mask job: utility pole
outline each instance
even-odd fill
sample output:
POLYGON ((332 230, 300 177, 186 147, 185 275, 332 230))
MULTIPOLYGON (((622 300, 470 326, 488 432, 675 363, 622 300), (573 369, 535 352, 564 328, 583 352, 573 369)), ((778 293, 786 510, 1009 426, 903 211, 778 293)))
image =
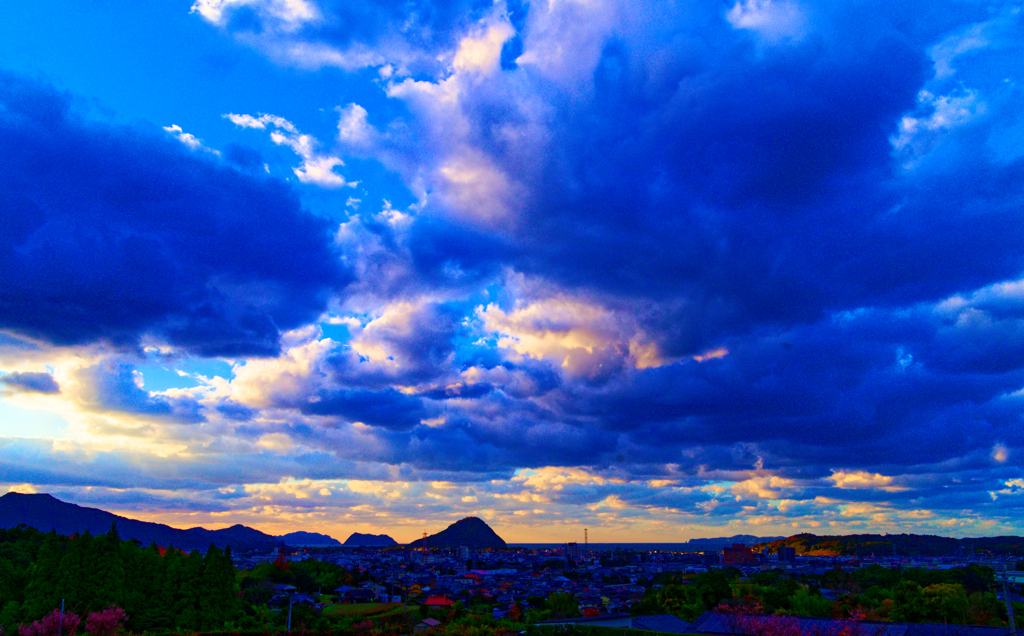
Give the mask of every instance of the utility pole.
POLYGON ((1010 576, 1007 570, 1007 566, 1003 563, 1003 569, 1002 574, 999 578, 1002 580, 1004 595, 1004 599, 1008 615, 1010 627, 1010 633, 1016 635, 1015 617, 1013 612, 1013 608, 1009 590, 1009 580, 1010 576))

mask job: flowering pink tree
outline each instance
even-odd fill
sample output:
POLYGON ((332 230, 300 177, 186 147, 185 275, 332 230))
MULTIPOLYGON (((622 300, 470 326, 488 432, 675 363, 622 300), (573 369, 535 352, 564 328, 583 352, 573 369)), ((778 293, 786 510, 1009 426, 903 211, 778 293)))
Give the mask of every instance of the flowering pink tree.
POLYGON ((85 630, 91 636, 117 636, 122 630, 124 625, 127 620, 127 614, 121 609, 113 605, 100 612, 91 613, 87 616, 85 630))
POLYGON ((880 627, 872 631, 865 630, 861 623, 864 617, 862 613, 858 611, 848 618, 810 625, 805 629, 801 628, 800 620, 795 617, 765 614, 763 607, 759 604, 745 606, 719 605, 715 610, 731 633, 746 636, 879 636, 884 629, 880 627))
POLYGON ((74 613, 68 612, 62 615, 59 609, 55 609, 52 613, 40 620, 29 624, 22 624, 19 628, 19 636, 73 636, 80 624, 80 617, 74 613))
POLYGON ((731 633, 749 636, 808 636, 801 633, 799 620, 790 616, 766 615, 760 603, 752 606, 739 606, 719 605, 715 610, 723 619, 723 623, 730 628, 731 633))

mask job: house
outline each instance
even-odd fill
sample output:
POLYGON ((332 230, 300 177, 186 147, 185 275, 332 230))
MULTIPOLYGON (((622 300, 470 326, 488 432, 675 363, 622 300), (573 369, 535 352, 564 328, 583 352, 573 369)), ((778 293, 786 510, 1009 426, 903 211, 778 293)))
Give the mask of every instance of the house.
POLYGON ((433 628, 441 625, 441 622, 435 619, 431 618, 427 618, 422 621, 413 627, 413 633, 422 633, 428 631, 433 628))
POLYGON ((351 588, 339 594, 339 598, 340 602, 347 603, 370 603, 377 600, 377 594, 374 590, 365 588, 351 588))
POLYGON ((445 596, 430 596, 421 604, 431 608, 443 608, 451 606, 456 603, 445 596))

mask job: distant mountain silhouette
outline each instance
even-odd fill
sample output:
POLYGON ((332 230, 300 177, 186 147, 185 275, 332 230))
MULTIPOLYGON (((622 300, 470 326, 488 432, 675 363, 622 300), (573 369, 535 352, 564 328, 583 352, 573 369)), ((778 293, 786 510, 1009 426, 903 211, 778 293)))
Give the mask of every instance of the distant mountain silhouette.
POLYGON ((298 531, 284 535, 280 537, 281 541, 290 546, 325 547, 335 547, 343 545, 339 541, 327 535, 302 531, 298 531))
POLYGON ((690 539, 686 544, 698 548, 714 549, 712 548, 730 547, 735 544, 741 544, 749 546, 759 544, 763 544, 787 538, 782 536, 766 537, 760 537, 749 535, 735 535, 730 537, 690 539))
POLYGON ((208 530, 200 527, 184 530, 157 523, 129 519, 99 509, 86 507, 61 501, 48 494, 7 493, 0 498, 0 527, 8 528, 23 524, 33 527, 43 532, 55 531, 63 535, 81 534, 87 531, 94 535, 106 533, 114 521, 121 539, 134 539, 145 545, 152 543, 165 547, 171 546, 189 551, 193 549, 206 550, 211 543, 221 548, 229 546, 235 551, 254 549, 273 549, 284 543, 294 545, 307 545, 299 542, 291 543, 288 538, 298 535, 305 537, 315 537, 335 542, 328 545, 339 545, 337 541, 329 537, 310 533, 293 533, 284 537, 275 537, 240 524, 219 530, 208 530))
POLYGON ((467 517, 451 525, 446 529, 425 539, 421 539, 411 542, 408 547, 427 547, 456 548, 460 546, 465 546, 474 549, 497 548, 506 548, 506 542, 502 539, 481 519, 474 517, 467 517))
POLYGON ((398 545, 394 539, 387 535, 383 534, 379 535, 358 533, 354 533, 344 542, 344 546, 382 547, 398 545))

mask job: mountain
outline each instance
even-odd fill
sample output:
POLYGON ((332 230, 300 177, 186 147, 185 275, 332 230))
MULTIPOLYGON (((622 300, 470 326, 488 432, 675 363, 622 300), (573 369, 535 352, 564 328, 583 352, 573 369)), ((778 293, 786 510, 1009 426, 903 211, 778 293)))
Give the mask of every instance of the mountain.
POLYGON ((781 546, 793 547, 798 555, 815 556, 867 556, 873 554, 879 556, 895 555, 902 556, 945 556, 965 553, 986 552, 1003 555, 1024 555, 1024 538, 1017 536, 970 538, 959 539, 930 535, 900 534, 862 534, 831 536, 820 536, 808 533, 803 533, 784 539, 767 543, 756 547, 774 552, 781 546))
POLYGON ((189 551, 193 549, 206 550, 211 543, 221 548, 229 546, 235 551, 254 549, 273 549, 290 541, 286 538, 300 535, 334 543, 319 543, 315 545, 339 545, 337 541, 327 536, 308 533, 293 533, 284 537, 276 537, 239 524, 219 530, 209 530, 199 527, 184 530, 157 523, 134 520, 94 508, 85 507, 61 501, 48 494, 7 493, 0 498, 0 527, 8 528, 23 524, 45 532, 53 530, 62 535, 80 534, 87 531, 94 535, 105 534, 115 522, 121 539, 136 539, 144 545, 152 543, 165 547, 172 546, 189 551))
POLYGON ((451 525, 441 532, 426 538, 411 542, 408 547, 432 547, 455 548, 463 545, 473 549, 495 548, 502 549, 506 547, 506 542, 502 539, 481 519, 474 517, 467 517, 451 525))
POLYGON ((748 546, 767 543, 774 541, 782 540, 786 538, 781 536, 771 537, 758 537, 750 535, 736 535, 731 537, 709 538, 692 539, 687 542, 687 545, 698 549, 719 549, 723 547, 730 547, 735 544, 742 544, 748 546))
POLYGON ((335 547, 343 545, 339 541, 327 535, 316 533, 299 531, 284 535, 278 538, 288 546, 318 547, 335 547))
POLYGON ((343 546, 362 547, 384 547, 398 545, 394 539, 387 535, 362 534, 357 532, 352 534, 344 543, 343 546))

